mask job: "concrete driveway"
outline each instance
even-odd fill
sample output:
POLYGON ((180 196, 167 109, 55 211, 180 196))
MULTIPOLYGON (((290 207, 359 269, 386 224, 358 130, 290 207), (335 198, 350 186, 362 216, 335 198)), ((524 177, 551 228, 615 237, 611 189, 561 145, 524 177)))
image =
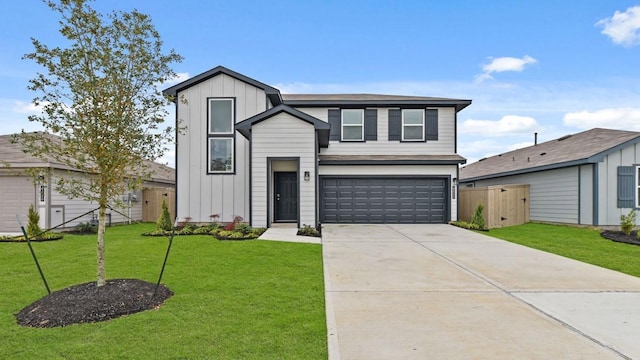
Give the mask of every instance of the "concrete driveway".
POLYGON ((331 359, 640 359, 640 279, 613 271, 524 247, 447 225, 323 225, 323 248, 329 352, 331 359))

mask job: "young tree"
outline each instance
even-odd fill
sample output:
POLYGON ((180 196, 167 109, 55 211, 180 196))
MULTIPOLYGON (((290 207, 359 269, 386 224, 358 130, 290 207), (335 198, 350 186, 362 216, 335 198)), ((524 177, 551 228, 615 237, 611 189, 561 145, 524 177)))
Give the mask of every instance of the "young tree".
POLYGON ((120 195, 140 184, 140 180, 150 175, 149 160, 154 160, 163 155, 167 143, 173 141, 173 128, 159 128, 167 114, 166 106, 171 102, 158 90, 158 85, 177 76, 169 64, 182 61, 182 57, 172 50, 163 54, 160 35, 152 24, 150 17, 135 10, 129 12, 115 11, 104 16, 87 5, 90 0, 44 0, 47 5, 60 16, 60 31, 69 47, 50 47, 32 38, 34 51, 24 56, 42 66, 45 70, 29 82, 29 89, 37 93, 33 101, 34 105, 42 107, 43 113, 29 117, 29 121, 40 123, 46 131, 20 134, 15 139, 24 146, 26 152, 44 159, 56 161, 88 175, 84 176, 63 175, 56 182, 56 189, 67 196, 96 202, 99 207, 99 222, 97 240, 97 286, 103 286, 106 280, 104 261, 104 241, 106 210, 110 202, 118 203, 120 195))

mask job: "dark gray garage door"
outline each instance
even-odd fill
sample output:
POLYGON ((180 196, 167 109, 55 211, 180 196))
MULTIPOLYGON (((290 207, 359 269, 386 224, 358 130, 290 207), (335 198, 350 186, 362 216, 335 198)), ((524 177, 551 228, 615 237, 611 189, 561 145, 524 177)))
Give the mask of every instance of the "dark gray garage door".
POLYGON ((321 181, 321 222, 328 223, 443 223, 447 221, 448 178, 391 178, 387 177, 373 178, 357 178, 323 177, 321 181))

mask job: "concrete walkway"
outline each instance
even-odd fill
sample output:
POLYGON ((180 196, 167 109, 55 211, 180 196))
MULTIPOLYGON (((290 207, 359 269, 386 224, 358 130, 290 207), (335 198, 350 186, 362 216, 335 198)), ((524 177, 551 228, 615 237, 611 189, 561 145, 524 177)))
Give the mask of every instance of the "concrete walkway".
POLYGON ((323 225, 323 248, 329 351, 329 358, 333 360, 368 359, 640 359, 640 279, 627 275, 503 241, 447 225, 323 225))

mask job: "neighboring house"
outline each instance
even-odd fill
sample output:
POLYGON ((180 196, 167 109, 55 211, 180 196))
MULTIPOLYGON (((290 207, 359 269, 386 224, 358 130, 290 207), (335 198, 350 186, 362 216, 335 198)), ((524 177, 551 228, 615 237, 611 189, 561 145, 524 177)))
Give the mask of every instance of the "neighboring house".
MULTIPOLYGON (((26 216, 30 205, 34 205, 40 215, 40 227, 45 228, 52 228, 96 208, 98 204, 78 199, 70 199, 56 191, 54 184, 57 178, 61 176, 83 176, 83 173, 70 169, 65 165, 51 161, 44 161, 23 152, 21 145, 11 143, 11 135, 0 135, 0 232, 17 232, 21 231, 15 215, 20 215, 26 227, 26 216), (43 175, 38 180, 27 174, 28 169, 36 169, 43 175)), ((145 212, 152 210, 161 205, 151 202, 144 198, 148 190, 152 190, 167 194, 168 203, 173 204, 172 198, 175 186, 175 170, 166 166, 155 163, 151 163, 154 174, 152 178, 144 182, 143 190, 124 194, 122 199, 128 205, 123 208, 115 208, 120 212, 136 220, 142 220, 145 212)), ((109 211, 112 223, 123 223, 129 220, 125 217, 113 211, 109 211)), ((64 225, 71 228, 81 222, 87 222, 93 220, 90 214, 64 225)))
POLYGON ((640 206, 639 186, 640 172, 640 132, 635 132, 597 128, 483 159, 460 169, 460 186, 471 186, 482 187, 490 185, 523 184, 530 184, 530 219, 536 221, 603 226, 614 226, 620 224, 620 216, 640 206))
POLYGON ((228 222, 238 215, 253 226, 270 227, 272 223, 285 222, 315 226, 321 223, 444 223, 457 218, 456 182, 459 165, 467 160, 457 154, 456 127, 457 113, 472 101, 429 97, 361 94, 305 95, 282 94, 275 88, 220 66, 166 89, 164 93, 175 97, 177 121, 187 129, 178 135, 176 160, 177 182, 177 217, 197 222, 209 222, 215 214, 220 221, 228 222))

